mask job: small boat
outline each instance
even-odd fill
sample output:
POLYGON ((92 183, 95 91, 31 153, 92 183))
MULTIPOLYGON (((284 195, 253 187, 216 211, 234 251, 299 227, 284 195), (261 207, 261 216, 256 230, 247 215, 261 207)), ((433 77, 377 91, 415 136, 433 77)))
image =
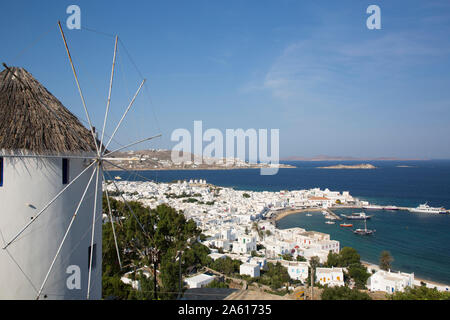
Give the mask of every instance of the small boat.
POLYGON ((364 235, 371 235, 376 231, 374 230, 367 229, 366 220, 364 220, 365 224, 365 228, 363 229, 357 229, 353 231, 355 234, 364 235))
POLYGON ((311 217, 309 216, 313 216, 310 214, 306 214, 306 216, 311 217))
POLYGON ((343 223, 345 224, 340 224, 341 227, 353 227, 353 224, 347 224, 343 223))
POLYGON ((117 176, 113 179, 117 180, 121 180, 122 178, 119 176, 117 176))
POLYGON ((324 223, 329 224, 335 224, 335 222, 331 221, 327 221, 324 223))

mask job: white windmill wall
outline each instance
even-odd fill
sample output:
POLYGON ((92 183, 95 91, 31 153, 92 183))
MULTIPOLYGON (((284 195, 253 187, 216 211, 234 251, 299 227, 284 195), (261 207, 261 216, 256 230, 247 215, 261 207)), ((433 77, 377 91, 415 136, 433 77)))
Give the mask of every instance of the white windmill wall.
MULTIPOLYGON (((29 227, 22 235, 5 250, 0 249, 0 299, 35 299, 48 270, 94 169, 95 164, 73 184, 45 211, 29 227)), ((3 158, 3 184, 0 188, 0 242, 3 246, 5 241, 9 240, 60 191, 66 186, 62 182, 62 159, 30 158, 3 158)), ((91 239, 91 230, 94 207, 95 175, 70 232, 39 299, 86 299, 88 278, 88 255, 91 239), (71 274, 66 273, 68 266, 79 266, 81 273, 81 288, 69 290, 66 281, 71 274)), ((96 215, 98 219, 95 225, 96 267, 92 270, 90 299, 101 299, 102 253, 102 189, 101 180, 102 175, 100 171, 96 215)), ((69 177, 71 182, 89 163, 81 159, 69 159, 69 177)))

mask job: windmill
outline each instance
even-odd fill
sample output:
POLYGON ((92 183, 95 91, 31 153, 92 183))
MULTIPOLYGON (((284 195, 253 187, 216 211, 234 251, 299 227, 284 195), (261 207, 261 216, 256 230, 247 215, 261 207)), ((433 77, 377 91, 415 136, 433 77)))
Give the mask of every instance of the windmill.
MULTIPOLYGON (((145 83, 144 78, 106 143, 105 130, 109 114, 115 70, 118 36, 115 37, 114 52, 105 114, 100 139, 93 126, 61 23, 57 22, 62 37, 88 124, 88 129, 25 69, 3 65, 5 69, 0 74, 0 110, 2 114, 0 121, 0 202, 1 206, 0 231, 1 248, 0 253, 0 284, 0 299, 101 299, 102 213, 102 184, 105 179, 104 172, 105 163, 121 169, 115 162, 126 160, 140 161, 136 158, 115 158, 114 153, 161 136, 157 135, 131 143, 111 151, 108 148, 145 83)), ((120 264, 120 255, 107 193, 109 219, 113 230, 118 259, 120 264)), ((118 191, 118 185, 113 182, 118 191)))

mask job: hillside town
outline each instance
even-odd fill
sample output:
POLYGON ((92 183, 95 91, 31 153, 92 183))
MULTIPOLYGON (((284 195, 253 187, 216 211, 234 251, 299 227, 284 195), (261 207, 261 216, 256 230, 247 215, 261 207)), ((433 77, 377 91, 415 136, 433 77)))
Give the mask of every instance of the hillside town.
MULTIPOLYGON (((116 167, 109 163, 105 163, 105 167, 109 170, 117 170, 119 167, 131 170, 183 170, 187 169, 191 170, 246 169, 270 168, 273 165, 262 163, 254 163, 237 158, 232 157, 224 158, 217 158, 195 155, 191 153, 176 152, 178 156, 184 159, 181 163, 173 162, 173 150, 157 149, 149 149, 147 150, 120 152, 115 152, 113 158, 119 159, 115 161, 116 167)), ((280 168, 295 168, 295 166, 287 164, 276 164, 280 168)))
MULTIPOLYGON (((305 284, 310 274, 310 262, 313 257, 322 264, 326 263, 330 252, 338 254, 341 250, 339 241, 330 239, 330 235, 300 228, 280 229, 276 227, 277 216, 286 212, 297 212, 303 210, 316 210, 323 211, 333 207, 341 207, 368 204, 352 196, 347 191, 341 192, 318 189, 266 192, 245 191, 211 185, 204 180, 177 181, 172 183, 162 183, 138 181, 122 181, 118 176, 114 182, 105 182, 104 187, 110 195, 118 200, 137 201, 151 208, 155 208, 159 205, 166 204, 184 213, 185 217, 194 221, 206 237, 201 243, 211 250, 210 256, 213 261, 228 258, 241 261, 238 273, 257 279, 266 268, 268 263, 279 263, 286 268, 290 278, 305 284)), ((387 293, 393 293, 415 285, 414 274, 378 270, 374 268, 366 286, 371 291, 381 291, 387 293)), ((317 281, 320 285, 331 287, 343 286, 345 268, 327 268, 321 267, 314 270, 317 281)), ((214 275, 203 273, 184 280, 189 288, 202 288, 216 279, 214 275)), ((328 219, 339 219, 334 217, 327 214, 328 219)), ((443 291, 449 288, 438 288, 443 291)))

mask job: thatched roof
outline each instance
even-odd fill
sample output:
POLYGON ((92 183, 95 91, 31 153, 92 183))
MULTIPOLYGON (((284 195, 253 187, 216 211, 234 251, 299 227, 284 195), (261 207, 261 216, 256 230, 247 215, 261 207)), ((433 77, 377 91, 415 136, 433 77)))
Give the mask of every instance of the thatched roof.
POLYGON ((25 150, 40 154, 78 153, 95 151, 95 146, 91 132, 55 97, 28 72, 24 68, 10 67, 0 73, 0 149, 11 151, 25 150))

